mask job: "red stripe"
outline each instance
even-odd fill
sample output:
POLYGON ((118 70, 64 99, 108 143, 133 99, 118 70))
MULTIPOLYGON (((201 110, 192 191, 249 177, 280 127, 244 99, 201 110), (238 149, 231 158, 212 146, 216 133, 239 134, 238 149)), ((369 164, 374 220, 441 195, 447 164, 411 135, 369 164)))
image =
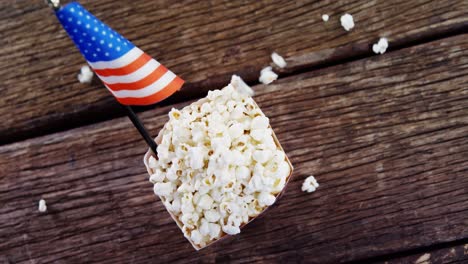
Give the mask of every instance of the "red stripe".
POLYGON ((162 77, 162 76, 169 70, 162 65, 159 65, 154 71, 147 76, 140 80, 135 82, 129 83, 119 83, 111 84, 105 83, 110 89, 114 91, 125 90, 137 90, 148 86, 152 84, 162 77))
POLYGON ((165 99, 180 89, 184 83, 184 80, 183 80, 177 76, 177 77, 168 84, 165 88, 154 94, 146 97, 138 98, 134 98, 130 97, 126 98, 116 98, 121 104, 128 105, 149 105, 154 104, 161 101, 165 99))
POLYGON ((127 75, 137 70, 147 63, 149 61, 152 59, 150 56, 145 53, 144 53, 134 61, 124 67, 112 69, 93 69, 95 73, 99 75, 104 77, 111 76, 127 75))

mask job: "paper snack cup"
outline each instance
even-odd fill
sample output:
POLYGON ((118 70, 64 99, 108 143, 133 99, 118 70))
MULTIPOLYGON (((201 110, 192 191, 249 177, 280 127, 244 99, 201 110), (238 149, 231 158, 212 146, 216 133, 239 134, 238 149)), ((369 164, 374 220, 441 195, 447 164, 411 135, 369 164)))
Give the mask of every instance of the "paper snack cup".
MULTIPOLYGON (((279 197, 280 198, 286 188, 287 184, 288 184, 293 172, 293 167, 287 155, 285 155, 286 162, 287 162, 290 168, 290 173, 287 177, 283 189, 279 193, 273 194, 276 198, 275 203, 279 197)), ((190 242, 194 249, 199 250, 206 247, 211 245, 229 236, 229 235, 223 232, 222 233, 221 237, 217 239, 207 243, 203 248, 193 242, 189 237, 186 237, 189 242, 190 242)), ((152 155, 156 159, 158 159, 149 148, 144 157, 144 163, 146 167, 148 174, 151 175, 155 172, 149 167, 149 159, 152 155)), ((182 231, 183 224, 179 220, 176 215, 174 215, 171 211, 167 210, 167 211, 180 229, 182 231)), ((155 141, 158 145, 161 144, 162 138, 163 133, 166 127, 166 124, 160 131, 158 135, 155 139, 155 141)), ((241 231, 245 225, 246 225, 264 213, 270 206, 264 209, 261 213, 249 219, 248 223, 241 225, 240 227, 241 231)), ((284 151, 276 136, 273 130, 272 134, 274 141, 279 149, 284 152, 284 151)), ((205 98, 198 101, 193 103, 193 104, 201 106, 204 102, 209 101, 205 98)), ((159 197, 163 203, 164 201, 164 197, 159 197)), ((256 103, 255 102, 255 106, 260 109, 256 103)))

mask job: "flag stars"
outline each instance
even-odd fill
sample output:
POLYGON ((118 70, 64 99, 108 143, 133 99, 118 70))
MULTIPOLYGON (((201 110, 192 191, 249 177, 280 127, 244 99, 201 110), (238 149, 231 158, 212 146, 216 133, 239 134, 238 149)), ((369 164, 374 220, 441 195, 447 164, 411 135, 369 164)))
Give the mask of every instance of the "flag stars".
POLYGON ((94 31, 97 32, 99 31, 98 27, 94 27, 94 31))
POLYGON ((109 53, 107 52, 106 51, 105 56, 109 56, 109 53))
POLYGON ((106 35, 106 33, 103 29, 102 34, 102 35, 106 35))
POLYGON ((76 10, 72 7, 71 9, 70 7, 70 12, 74 13, 75 11, 76 10))
POLYGON ((95 42, 96 38, 94 36, 91 38, 93 42, 94 40, 95 42))
POLYGON ((80 10, 78 14, 80 15, 78 16, 83 16, 83 12, 81 11, 80 10))
POLYGON ((99 48, 97 48, 96 51, 100 52, 102 50, 99 48))
POLYGON ((97 54, 95 53, 94 52, 93 57, 97 57, 97 54))
POLYGON ((73 31, 74 33, 78 33, 76 32, 79 30, 75 29, 73 31))
POLYGON ((78 25, 81 25, 82 23, 79 19, 77 22, 78 25))
POLYGON ((112 46, 112 43, 109 43, 108 46, 110 48, 112 48, 113 44, 112 46))
POLYGON ((117 51, 120 51, 121 49, 120 45, 119 47, 118 45, 116 48, 117 51))
POLYGON ((90 24, 86 24, 86 28, 90 29, 88 28, 90 28, 90 24))
POLYGON ((113 38, 114 37, 112 33, 108 36, 111 38, 113 38))
POLYGON ((86 15, 86 19, 90 19, 90 16, 88 15, 86 15))
POLYGON ((104 45, 102 44, 104 44, 104 40, 100 40, 100 44, 104 45))
POLYGON ((69 19, 68 17, 68 21, 71 22, 74 20, 70 17, 69 19))
POLYGON ((88 50, 85 49, 84 52, 87 53, 88 53, 88 50))

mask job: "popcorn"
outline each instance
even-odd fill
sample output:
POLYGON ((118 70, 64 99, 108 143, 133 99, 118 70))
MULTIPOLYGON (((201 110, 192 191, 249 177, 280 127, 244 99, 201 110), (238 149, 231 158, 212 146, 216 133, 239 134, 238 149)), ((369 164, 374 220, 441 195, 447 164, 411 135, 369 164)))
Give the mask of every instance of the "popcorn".
POLYGON ((347 31, 350 31, 355 26, 354 21, 352 15, 345 13, 347 14, 342 15, 340 19, 341 24, 343 28, 347 31))
POLYGON ((237 91, 241 94, 248 96, 254 96, 255 93, 253 89, 244 82, 239 76, 235 75, 233 75, 231 79, 231 83, 237 91))
POLYGON ((276 141, 268 119, 258 107, 253 99, 244 93, 237 92, 248 87, 239 77, 233 76, 232 83, 222 90, 210 91, 207 97, 181 110, 173 109, 169 112, 169 120, 158 136, 157 159, 153 157, 146 158, 147 167, 150 174, 150 180, 154 185, 154 190, 183 231, 185 237, 197 248, 203 247, 224 236, 238 234, 243 226, 275 202, 277 194, 284 188, 291 171, 290 163, 283 151, 276 141))
POLYGON ((308 176, 303 183, 302 187, 302 191, 307 192, 313 192, 320 186, 314 177, 315 176, 308 176))
POLYGON ((93 72, 88 65, 85 65, 81 67, 80 72, 77 77, 80 83, 91 83, 94 74, 93 72))
POLYGON ((322 14, 322 19, 325 23, 326 22, 329 20, 329 15, 328 14, 324 14, 323 16, 322 14))
POLYGON ((272 67, 270 66, 262 69, 260 73, 259 81, 264 84, 269 84, 278 79, 278 75, 272 71, 272 67))
POLYGON ((379 43, 373 44, 372 49, 374 53, 379 54, 379 53, 381 54, 385 53, 385 52, 388 47, 388 40, 385 38, 380 38, 378 42, 379 43))
POLYGON ((161 183, 163 182, 159 182, 154 185, 154 193, 160 196, 169 196, 173 191, 173 186, 171 182, 161 183))
POLYGON ((287 64, 284 58, 277 53, 275 52, 274 51, 271 55, 271 58, 274 64, 278 66, 280 68, 285 68, 287 64))
POLYGON ((39 212, 43 213, 47 211, 46 201, 44 199, 40 199, 38 208, 39 212))
POLYGON ((276 198, 271 194, 267 192, 261 192, 258 196, 258 201, 261 206, 265 206, 263 205, 269 206, 273 204, 275 202, 276 198))

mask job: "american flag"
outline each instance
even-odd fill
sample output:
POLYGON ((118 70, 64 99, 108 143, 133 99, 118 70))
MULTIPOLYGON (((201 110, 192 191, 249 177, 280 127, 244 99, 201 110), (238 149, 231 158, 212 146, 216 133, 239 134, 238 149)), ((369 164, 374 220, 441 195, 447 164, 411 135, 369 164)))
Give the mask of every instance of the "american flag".
POLYGON ((166 68, 156 60, 141 50, 108 26, 95 17, 77 2, 71 2, 56 12, 56 15, 66 31, 84 56, 90 66, 107 88, 116 98, 121 104, 128 105, 148 105, 156 103, 163 100, 171 95, 182 87, 184 81, 166 68))

